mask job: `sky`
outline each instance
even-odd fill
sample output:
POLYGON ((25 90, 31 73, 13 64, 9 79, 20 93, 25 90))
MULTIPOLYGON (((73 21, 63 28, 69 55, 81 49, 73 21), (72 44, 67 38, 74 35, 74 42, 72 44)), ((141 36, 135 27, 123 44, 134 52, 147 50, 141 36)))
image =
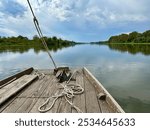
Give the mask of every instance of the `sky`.
MULTIPOLYGON (((143 32, 150 29, 150 10, 149 6, 150 4, 150 0, 30 0, 31 4, 33 7, 36 16, 39 21, 42 31, 44 35, 49 37, 56 36, 67 40, 71 40, 79 42, 90 42, 108 40, 110 36, 119 34, 124 33, 129 33, 133 31, 143 32)), ((0 0, 0 36, 16 36, 21 35, 30 38, 37 34, 35 29, 32 20, 33 19, 26 0, 0 0)))

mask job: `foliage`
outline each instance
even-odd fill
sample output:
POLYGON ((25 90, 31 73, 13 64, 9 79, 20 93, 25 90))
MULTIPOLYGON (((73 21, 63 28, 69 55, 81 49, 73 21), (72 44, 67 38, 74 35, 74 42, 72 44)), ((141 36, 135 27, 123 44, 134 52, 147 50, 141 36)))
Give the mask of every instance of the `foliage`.
POLYGON ((122 34, 117 36, 113 36, 109 38, 108 43, 150 43, 150 30, 146 31, 144 33, 132 32, 128 34, 122 34))
MULTIPOLYGON (((0 52, 5 51, 17 51, 21 50, 21 52, 27 51, 32 48, 37 52, 41 50, 44 50, 44 48, 42 44, 40 39, 39 39, 37 35, 36 35, 31 39, 27 39, 29 38, 21 36, 15 37, 0 37, 0 52)), ((44 37, 45 40, 50 50, 57 51, 57 49, 60 49, 64 47, 74 46, 75 44, 76 43, 72 41, 62 40, 61 38, 53 37, 44 37)))

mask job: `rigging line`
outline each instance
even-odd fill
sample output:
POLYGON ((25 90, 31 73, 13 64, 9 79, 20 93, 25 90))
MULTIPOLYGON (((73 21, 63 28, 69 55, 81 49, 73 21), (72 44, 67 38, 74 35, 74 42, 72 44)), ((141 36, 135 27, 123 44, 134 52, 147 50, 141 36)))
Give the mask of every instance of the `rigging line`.
POLYGON ((52 61, 55 68, 56 70, 57 68, 56 64, 52 56, 49 51, 47 44, 45 40, 42 32, 38 21, 35 15, 31 5, 29 1, 30 0, 27 0, 29 6, 32 14, 33 16, 33 21, 36 29, 38 33, 39 37, 47 52, 49 56, 52 61))

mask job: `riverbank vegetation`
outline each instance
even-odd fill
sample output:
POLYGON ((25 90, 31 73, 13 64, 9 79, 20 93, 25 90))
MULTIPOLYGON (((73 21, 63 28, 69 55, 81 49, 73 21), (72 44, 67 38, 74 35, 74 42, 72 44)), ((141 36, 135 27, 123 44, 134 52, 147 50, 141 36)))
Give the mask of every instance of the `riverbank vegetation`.
MULTIPOLYGON (((28 39, 27 37, 24 37, 20 35, 21 36, 15 37, 0 37, 0 52, 11 51, 18 51, 23 52, 27 51, 32 48, 37 52, 41 51, 39 50, 44 50, 44 48, 40 40, 36 34, 32 39, 28 39)), ((44 37, 45 40, 50 50, 57 51, 59 49, 61 49, 65 47, 74 46, 75 44, 75 42, 66 40, 62 40, 61 38, 58 38, 54 36, 55 37, 44 37)))
POLYGON ((150 30, 148 30, 142 33, 139 33, 135 31, 128 34, 123 34, 115 36, 110 37, 108 41, 108 43, 124 43, 128 44, 131 43, 129 44, 140 43, 147 43, 148 44, 149 43, 150 45, 150 30))

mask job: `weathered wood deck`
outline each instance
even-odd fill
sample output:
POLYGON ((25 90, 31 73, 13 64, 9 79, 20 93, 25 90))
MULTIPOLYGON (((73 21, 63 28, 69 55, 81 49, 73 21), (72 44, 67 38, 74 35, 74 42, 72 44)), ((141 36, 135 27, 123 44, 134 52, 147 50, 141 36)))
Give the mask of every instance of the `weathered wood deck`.
MULTIPOLYGON (((22 76, 24 75, 20 75, 18 79, 14 81, 13 81, 8 85, 5 83, 10 81, 15 77, 6 79, 0 82, 1 87, 0 90, 0 112, 7 113, 39 113, 38 108, 38 107, 46 101, 49 97, 54 95, 56 93, 60 93, 61 89, 59 88, 61 87, 56 78, 50 70, 41 70, 40 72, 45 74, 44 78, 40 79, 36 79, 36 76, 34 75, 31 76, 34 72, 34 71, 30 74, 28 74, 32 77, 24 77, 25 79, 30 81, 27 85, 25 81, 23 87, 20 87, 19 83, 23 84, 21 80, 23 80, 22 76)), ((111 96, 103 87, 86 69, 81 69, 83 70, 78 70, 79 72, 75 75, 76 81, 71 81, 71 83, 77 83, 81 85, 84 89, 84 93, 77 95, 73 98, 72 103, 79 108, 82 112, 87 113, 109 113, 120 112, 124 112, 118 104, 111 96), (97 95, 101 92, 102 92, 106 94, 106 100, 101 100, 97 98, 97 95)), ((52 109, 47 112, 52 113, 71 113, 78 112, 73 108, 72 108, 70 104, 66 101, 64 97, 60 97, 56 102, 52 108, 52 109)), ((52 100, 51 99, 49 103, 47 106, 51 104, 52 100)))

